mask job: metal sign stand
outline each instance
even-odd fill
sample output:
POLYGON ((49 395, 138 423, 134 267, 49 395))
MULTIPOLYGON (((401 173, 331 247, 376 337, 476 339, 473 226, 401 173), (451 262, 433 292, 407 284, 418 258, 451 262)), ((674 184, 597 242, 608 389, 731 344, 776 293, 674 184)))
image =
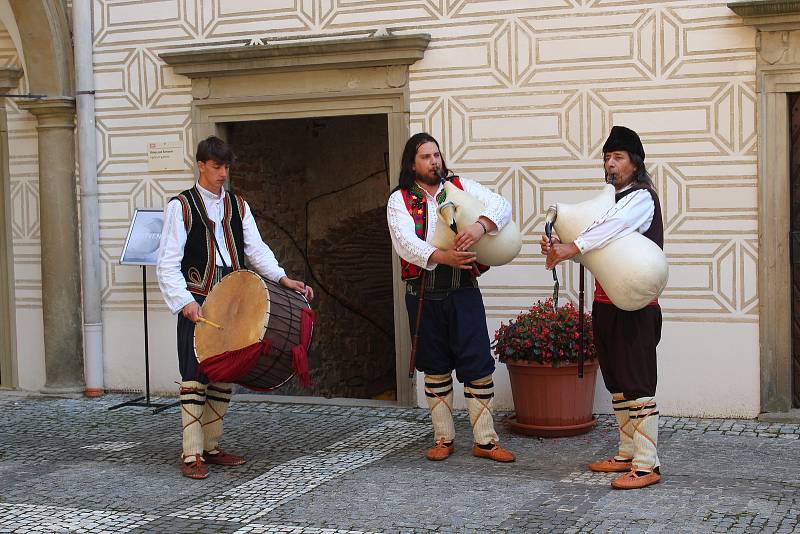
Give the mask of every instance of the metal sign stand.
POLYGON ((149 362, 148 318, 147 311, 147 294, 146 265, 141 265, 142 273, 143 303, 144 344, 145 380, 145 395, 124 402, 110 407, 109 410, 117 409, 126 406, 136 406, 154 408, 153 415, 174 406, 178 406, 180 402, 166 403, 152 403, 150 397, 149 362))

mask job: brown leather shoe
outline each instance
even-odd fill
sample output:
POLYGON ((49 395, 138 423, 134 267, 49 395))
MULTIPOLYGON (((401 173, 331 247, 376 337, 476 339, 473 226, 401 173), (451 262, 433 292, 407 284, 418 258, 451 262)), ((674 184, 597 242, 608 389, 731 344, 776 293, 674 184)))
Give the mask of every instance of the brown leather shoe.
POLYGON ((477 443, 473 445, 472 454, 477 457, 489 458, 489 459, 500 462, 511 462, 515 461, 515 455, 508 450, 500 446, 496 441, 492 440, 490 443, 492 447, 487 449, 481 448, 477 443))
POLYGON ((587 465, 589 469, 594 472, 626 472, 631 470, 632 466, 632 459, 620 460, 612 457, 612 458, 596 461, 587 465))
POLYGON ((244 465, 247 461, 242 457, 226 453, 221 449, 217 449, 217 452, 213 454, 205 450, 203 454, 203 458, 207 464, 219 465, 229 467, 244 465))
POLYGON ((446 443, 444 438, 439 438, 435 443, 435 445, 427 450, 426 455, 427 459, 433 461, 439 461, 447 459, 454 451, 454 442, 446 443))
POLYGON ((661 478, 660 474, 655 471, 649 472, 645 474, 639 474, 634 470, 632 470, 614 480, 611 483, 612 488, 621 490, 634 489, 639 489, 660 482, 661 478))
POLYGON ((208 477, 209 473, 208 467, 206 466, 202 456, 196 455, 194 461, 188 462, 181 461, 181 472, 183 476, 193 479, 204 479, 208 477))

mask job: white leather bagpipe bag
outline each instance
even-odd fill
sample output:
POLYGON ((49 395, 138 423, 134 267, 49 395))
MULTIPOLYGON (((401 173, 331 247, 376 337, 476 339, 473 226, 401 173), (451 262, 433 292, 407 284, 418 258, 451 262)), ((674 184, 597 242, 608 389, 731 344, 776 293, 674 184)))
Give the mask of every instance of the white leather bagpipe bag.
MULTIPOLYGON (((437 209, 438 221, 431 244, 439 249, 446 250, 454 248, 455 233, 450 226, 454 223, 459 230, 475 223, 485 209, 485 204, 468 193, 460 189, 448 180, 444 185, 446 193, 446 201, 437 209)), ((499 266, 510 262, 517 256, 521 249, 522 242, 521 235, 517 226, 512 220, 495 235, 486 235, 468 250, 476 253, 477 262, 490 266, 499 266)))
MULTIPOLYGON (((594 276, 616 307, 629 311, 634 311, 645 307, 662 293, 668 281, 668 264, 663 250, 648 238, 636 231, 615 240, 603 247, 576 256, 576 260, 583 264, 594 276)), ((610 184, 605 186, 601 194, 594 198, 578 204, 559 203, 549 209, 548 218, 555 208, 554 228, 562 243, 571 243, 596 220, 606 213, 615 203, 615 188, 610 184)))

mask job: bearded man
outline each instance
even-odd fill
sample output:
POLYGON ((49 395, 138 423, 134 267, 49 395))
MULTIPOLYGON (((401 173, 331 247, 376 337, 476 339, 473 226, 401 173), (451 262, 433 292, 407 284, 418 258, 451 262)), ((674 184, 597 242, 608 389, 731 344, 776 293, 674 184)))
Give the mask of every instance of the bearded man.
POLYGON ((472 455, 501 462, 510 462, 516 459, 511 452, 500 446, 492 415, 494 392, 493 375, 495 363, 491 353, 484 306, 476 278, 485 267, 475 265, 476 255, 468 250, 485 235, 497 232, 510 220, 511 207, 505 199, 474 181, 461 178, 450 173, 443 158, 437 141, 425 132, 409 138, 402 155, 399 186, 390 196, 386 210, 393 246, 401 259, 403 279, 406 283, 406 303, 412 334, 417 336, 416 369, 424 373, 425 393, 431 412, 435 444, 425 454, 432 461, 444 460, 454 451, 453 396, 453 369, 458 381, 464 383, 464 394, 473 430, 472 455), (477 220, 457 232, 454 249, 441 250, 430 244, 437 225, 437 207, 447 199, 443 182, 448 181, 481 201, 486 207, 477 220), (413 331, 418 323, 419 332, 413 331))

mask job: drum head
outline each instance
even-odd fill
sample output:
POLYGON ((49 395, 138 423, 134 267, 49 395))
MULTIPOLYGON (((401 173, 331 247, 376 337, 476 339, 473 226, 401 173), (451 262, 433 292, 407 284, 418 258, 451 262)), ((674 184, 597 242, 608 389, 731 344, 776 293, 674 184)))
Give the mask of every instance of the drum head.
POLYGON ((239 270, 226 275, 213 287, 202 306, 203 317, 224 327, 220 329, 205 323, 199 322, 195 326, 194 343, 196 355, 199 362, 216 355, 229 351, 243 348, 262 340, 265 332, 269 313, 269 301, 267 288, 263 279, 253 271, 239 270))

